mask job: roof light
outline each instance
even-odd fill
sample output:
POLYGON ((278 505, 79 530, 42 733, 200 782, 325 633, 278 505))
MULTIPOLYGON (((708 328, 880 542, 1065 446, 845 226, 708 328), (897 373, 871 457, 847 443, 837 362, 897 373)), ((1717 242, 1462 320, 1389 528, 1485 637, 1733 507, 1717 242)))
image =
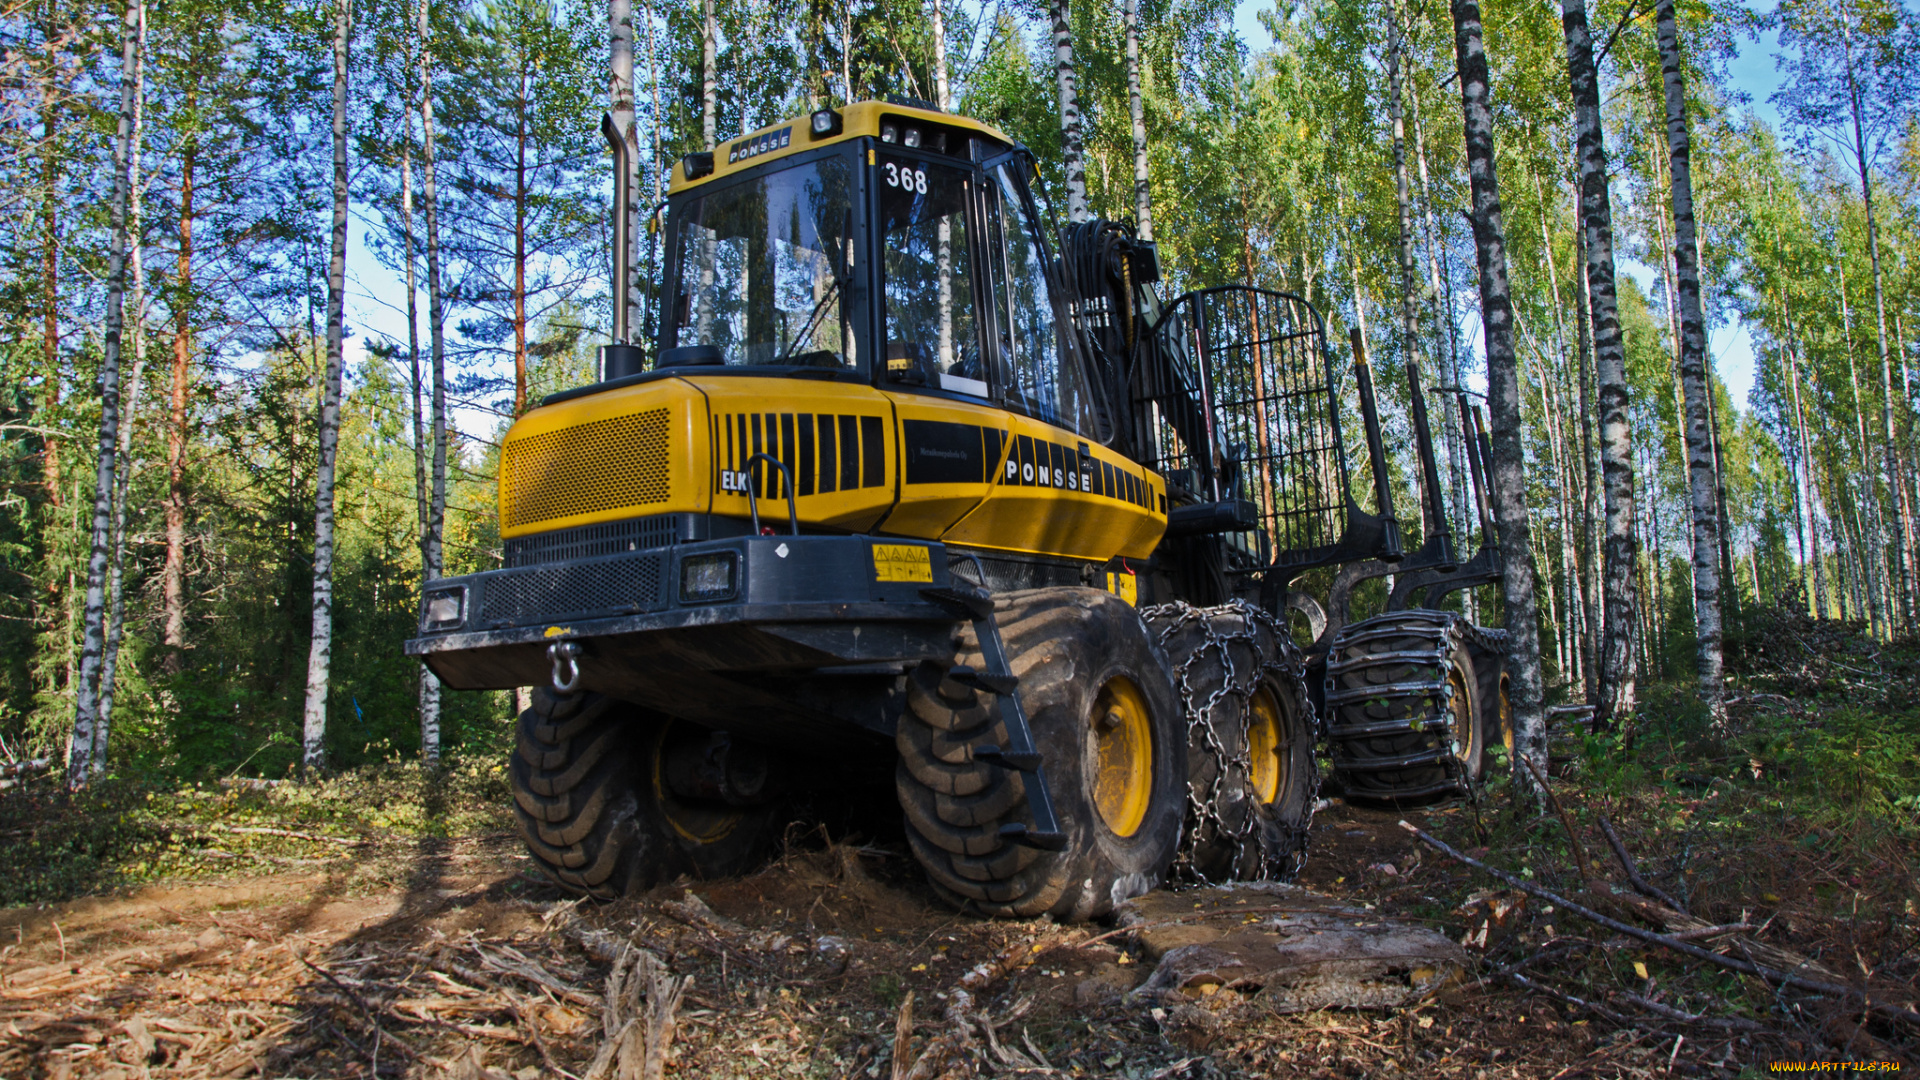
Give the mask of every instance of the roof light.
POLYGON ((811 114, 811 132, 816 139, 840 135, 844 126, 841 114, 833 109, 828 108, 816 111, 811 114))
POLYGON ((697 152, 684 155, 682 162, 683 172, 687 180, 695 180, 712 174, 714 170, 714 156, 712 152, 697 152))
POLYGON ((920 130, 916 128, 910 127, 905 130, 903 141, 903 145, 909 148, 919 148, 922 141, 922 136, 920 130))
POLYGON ((894 124, 886 123, 882 123, 880 133, 881 142, 890 144, 898 141, 898 129, 894 124))

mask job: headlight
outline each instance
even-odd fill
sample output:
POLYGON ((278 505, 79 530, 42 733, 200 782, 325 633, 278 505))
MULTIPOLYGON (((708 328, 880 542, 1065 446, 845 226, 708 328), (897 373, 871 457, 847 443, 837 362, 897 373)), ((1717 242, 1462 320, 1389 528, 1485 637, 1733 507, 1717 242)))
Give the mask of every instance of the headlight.
POLYGON ((708 602, 733 598, 736 590, 736 556, 731 551, 690 557, 682 561, 681 600, 688 602, 708 602))
POLYGON ((466 592, 464 587, 431 591, 425 594, 422 619, 422 630, 429 631, 456 628, 464 623, 466 592))

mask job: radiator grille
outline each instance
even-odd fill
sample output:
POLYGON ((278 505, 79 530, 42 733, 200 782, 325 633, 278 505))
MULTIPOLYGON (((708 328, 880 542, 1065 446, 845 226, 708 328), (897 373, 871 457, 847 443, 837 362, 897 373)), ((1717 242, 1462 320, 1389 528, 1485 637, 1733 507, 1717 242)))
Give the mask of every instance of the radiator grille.
POLYGON ((515 528, 546 521, 625 508, 638 508, 667 502, 670 492, 668 440, 669 410, 662 408, 603 420, 511 441, 503 448, 502 476, 506 527, 515 528))
POLYGON ((505 566, 513 568, 670 547, 679 540, 676 519, 670 514, 588 525, 504 540, 505 566))
POLYGON ((487 626, 516 625, 532 620, 548 620, 602 613, 647 611, 660 606, 664 556, 656 554, 547 567, 536 567, 488 578, 484 586, 480 617, 487 626))

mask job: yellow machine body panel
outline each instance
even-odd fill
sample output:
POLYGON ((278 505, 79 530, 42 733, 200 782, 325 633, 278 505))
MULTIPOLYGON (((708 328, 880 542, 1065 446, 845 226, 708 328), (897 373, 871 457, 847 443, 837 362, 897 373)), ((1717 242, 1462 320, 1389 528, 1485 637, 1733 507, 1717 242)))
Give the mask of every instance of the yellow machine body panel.
POLYGON ((532 410, 514 424, 503 443, 499 495, 503 538, 656 514, 690 512, 749 517, 748 489, 755 491, 762 525, 785 529, 787 501, 780 470, 751 460, 758 452, 782 463, 793 478, 797 516, 804 526, 941 541, 974 547, 1103 563, 1116 556, 1146 558, 1166 530, 1165 483, 1150 470, 1061 428, 992 405, 840 382, 690 373, 568 399, 532 410))
POLYGON ((499 474, 499 518, 503 539, 651 514, 711 511, 710 485, 701 482, 712 473, 706 407, 698 388, 683 380, 670 379, 596 393, 528 412, 513 424, 502 444, 499 474))
POLYGON ((686 176, 684 160, 675 164, 669 178, 669 194, 675 195, 722 178, 743 169, 793 154, 864 137, 882 137, 883 118, 981 135, 1009 147, 1015 144, 1009 136, 990 126, 968 117, 886 102, 866 101, 848 104, 839 110, 842 120, 841 130, 833 135, 815 136, 805 116, 753 131, 723 144, 714 152, 713 171, 692 180, 686 176))

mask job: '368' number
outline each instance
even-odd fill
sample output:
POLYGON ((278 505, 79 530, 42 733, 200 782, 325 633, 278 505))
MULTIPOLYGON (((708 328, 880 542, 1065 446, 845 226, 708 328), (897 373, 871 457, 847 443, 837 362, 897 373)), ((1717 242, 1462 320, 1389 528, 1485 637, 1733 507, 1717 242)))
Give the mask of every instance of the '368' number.
POLYGON ((884 166, 888 186, 900 188, 912 193, 927 194, 927 171, 886 161, 884 166))

